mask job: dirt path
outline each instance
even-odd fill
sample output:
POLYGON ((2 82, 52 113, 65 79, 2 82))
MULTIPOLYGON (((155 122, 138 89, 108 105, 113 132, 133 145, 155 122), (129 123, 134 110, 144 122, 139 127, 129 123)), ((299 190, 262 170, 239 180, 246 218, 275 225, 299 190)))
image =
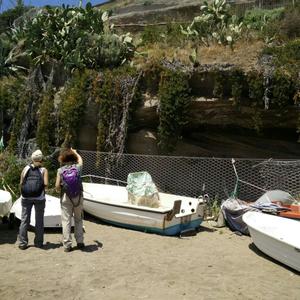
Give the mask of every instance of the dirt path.
MULTIPOLYGON (((18 250, 16 243, 16 230, 9 231, 5 225, 0 225, 0 299, 137 299, 273 299, 300 299, 300 275, 268 258, 257 250, 249 237, 236 235, 227 229, 215 230, 205 223, 197 236, 185 238, 166 237, 113 227, 99 223, 95 220, 85 220, 85 240, 87 247, 83 252, 78 250, 65 254, 61 245, 61 235, 59 231, 47 231, 45 236, 46 248, 43 250, 32 247, 24 251, 18 250)), ((30 231, 30 242, 34 234, 30 231)))

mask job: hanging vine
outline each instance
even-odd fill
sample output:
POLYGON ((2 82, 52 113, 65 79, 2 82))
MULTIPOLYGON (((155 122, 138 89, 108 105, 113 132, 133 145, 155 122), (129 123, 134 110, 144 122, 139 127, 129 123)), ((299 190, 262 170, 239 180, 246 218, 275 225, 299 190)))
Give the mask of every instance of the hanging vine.
POLYGON ((89 97, 89 89, 91 78, 94 73, 87 70, 81 72, 77 70, 67 85, 65 90, 61 98, 62 100, 60 104, 59 117, 59 121, 61 126, 59 134, 60 136, 60 142, 65 145, 70 145, 75 146, 77 141, 77 136, 81 121, 84 115, 87 101, 89 97))
POLYGON ((271 89, 273 106, 280 109, 292 104, 293 100, 293 96, 295 92, 295 85, 291 77, 289 76, 285 73, 279 70, 276 70, 272 79, 271 84, 271 89))
POLYGON ((213 96, 219 99, 222 99, 224 95, 225 75, 224 77, 223 73, 218 70, 216 70, 212 73, 214 73, 214 81, 213 96))
POLYGON ((50 146, 54 144, 55 130, 52 130, 55 128, 54 115, 54 107, 53 94, 53 90, 47 90, 43 94, 39 111, 39 115, 36 135, 37 143, 44 154, 48 154, 50 151, 50 146))
POLYGON ((231 84, 232 84, 231 88, 231 92, 233 99, 233 103, 235 106, 239 106, 241 104, 241 100, 243 91, 244 81, 244 76, 243 72, 239 69, 234 69, 233 71, 232 69, 231 80, 231 84))
POLYGON ((182 130, 188 122, 187 118, 190 102, 191 101, 189 84, 188 82, 189 74, 177 68, 173 69, 166 68, 161 74, 161 78, 159 86, 159 97, 160 101, 159 116, 159 122, 158 133, 159 141, 158 145, 161 151, 167 153, 173 151, 176 145, 177 140, 181 138, 182 130))
POLYGON ((21 93, 23 89, 24 83, 24 78, 22 77, 14 78, 16 77, 2 77, 0 81, 0 118, 1 122, 0 127, 0 132, 4 138, 4 143, 6 147, 8 136, 9 136, 9 132, 10 125, 15 115, 18 110, 18 106, 21 93))
POLYGON ((260 111, 264 106, 264 100, 263 102, 264 93, 263 74, 253 71, 252 71, 247 74, 248 93, 250 100, 250 107, 251 105, 253 111, 251 119, 255 131, 259 134, 261 133, 263 126, 263 124, 262 115, 260 111))

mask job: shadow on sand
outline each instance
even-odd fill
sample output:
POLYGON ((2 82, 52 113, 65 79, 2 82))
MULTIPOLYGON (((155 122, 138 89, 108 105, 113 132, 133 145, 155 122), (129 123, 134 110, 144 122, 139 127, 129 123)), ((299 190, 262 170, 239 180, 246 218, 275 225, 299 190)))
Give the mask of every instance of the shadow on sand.
POLYGON ((251 250, 261 257, 270 261, 282 267, 283 267, 294 274, 299 276, 300 274, 300 272, 297 271, 282 263, 276 260, 264 253, 256 247, 254 243, 250 243, 252 244, 249 244, 249 249, 251 250))
POLYGON ((219 228, 214 228, 204 225, 206 224, 201 224, 197 231, 200 232, 213 232, 218 231, 219 228))
POLYGON ((17 240, 18 230, 18 228, 16 227, 9 229, 9 228, 8 224, 2 224, 2 222, 0 222, 0 245, 5 244, 15 244, 17 240))
MULTIPOLYGON (((18 236, 18 231, 20 223, 17 219, 14 221, 13 226, 9 226, 12 225, 7 223, 2 223, 1 218, 0 221, 0 245, 5 244, 16 244, 18 236)), ((97 240, 94 240, 95 244, 87 245, 82 249, 80 249, 81 251, 90 253, 98 250, 102 248, 103 248, 103 244, 97 240)), ((41 250, 50 250, 59 248, 63 247, 63 245, 60 241, 59 243, 45 242, 41 250)), ((44 233, 47 234, 62 234, 62 228, 45 228, 44 233)), ((30 226, 28 231, 34 232, 34 227, 30 226)), ((29 248, 34 247, 36 247, 33 245, 29 245, 29 248)), ((72 233, 74 233, 74 228, 72 228, 72 233)), ((97 221, 97 219, 93 219, 92 221, 97 221)), ((77 250, 76 246, 73 250, 77 250)))
POLYGON ((83 252, 92 253, 90 252, 98 251, 98 250, 103 248, 103 244, 97 240, 94 240, 95 244, 88 245, 84 245, 86 246, 82 249, 80 250, 83 252))

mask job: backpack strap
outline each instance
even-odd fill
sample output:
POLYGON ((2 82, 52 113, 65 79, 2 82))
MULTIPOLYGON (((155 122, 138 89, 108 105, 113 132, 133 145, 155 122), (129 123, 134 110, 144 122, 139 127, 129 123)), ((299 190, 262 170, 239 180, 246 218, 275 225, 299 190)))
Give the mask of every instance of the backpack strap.
POLYGON ((78 207, 80 205, 81 199, 81 195, 78 196, 78 200, 77 204, 75 204, 72 198, 69 198, 74 208, 78 207))
MULTIPOLYGON (((68 197, 70 200, 74 208, 78 207, 80 204, 82 196, 80 194, 78 197, 78 202, 75 204, 72 198, 68 197)), ((65 190, 64 192, 61 188, 60 197, 60 201, 62 204, 62 201, 64 194, 67 196, 65 190)))
MULTIPOLYGON (((27 165, 29 166, 28 170, 26 172, 26 177, 28 176, 28 172, 30 169, 33 170, 38 169, 39 172, 38 172, 44 184, 44 179, 43 175, 44 171, 45 168, 41 167, 38 167, 32 166, 32 164, 27 165)), ((24 178, 25 180, 25 177, 24 178)))
POLYGON ((31 165, 29 164, 25 166, 23 170, 23 174, 22 183, 24 183, 28 176, 28 173, 31 168, 31 165))
MULTIPOLYGON (((30 164, 29 164, 23 169, 25 170, 25 174, 23 174, 22 184, 25 183, 26 180, 29 174, 29 171, 34 169, 34 167, 30 164), (26 171, 25 169, 26 168, 26 171)), ((43 175, 39 172, 39 173, 41 176, 43 175)), ((44 179, 42 176, 42 180, 44 181, 44 179)))

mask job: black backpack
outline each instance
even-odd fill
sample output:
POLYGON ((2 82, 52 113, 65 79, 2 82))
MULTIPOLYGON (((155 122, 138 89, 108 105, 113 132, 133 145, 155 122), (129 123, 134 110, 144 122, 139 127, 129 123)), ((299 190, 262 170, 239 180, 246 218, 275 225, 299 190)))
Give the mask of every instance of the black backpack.
POLYGON ((39 169, 39 167, 34 167, 30 165, 28 170, 23 180, 21 188, 21 193, 23 198, 30 198, 39 197, 42 193, 44 190, 44 180, 42 175, 39 169))

